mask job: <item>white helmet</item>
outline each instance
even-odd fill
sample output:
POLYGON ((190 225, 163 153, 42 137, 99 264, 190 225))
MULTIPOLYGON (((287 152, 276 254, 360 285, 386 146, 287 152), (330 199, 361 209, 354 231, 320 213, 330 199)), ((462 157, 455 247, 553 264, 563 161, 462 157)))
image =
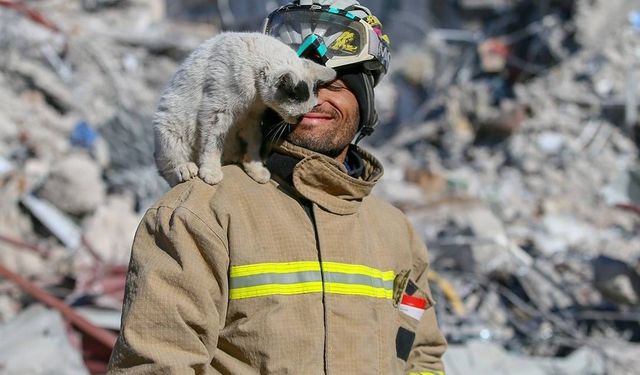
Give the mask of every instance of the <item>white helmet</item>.
POLYGON ((356 96, 360 109, 360 136, 368 135, 372 133, 378 122, 377 114, 374 107, 374 97, 373 88, 387 71, 390 60, 389 37, 383 33, 381 23, 368 9, 354 0, 297 0, 274 11, 265 19, 263 33, 273 36, 296 50, 299 56, 311 59, 335 69, 356 96))

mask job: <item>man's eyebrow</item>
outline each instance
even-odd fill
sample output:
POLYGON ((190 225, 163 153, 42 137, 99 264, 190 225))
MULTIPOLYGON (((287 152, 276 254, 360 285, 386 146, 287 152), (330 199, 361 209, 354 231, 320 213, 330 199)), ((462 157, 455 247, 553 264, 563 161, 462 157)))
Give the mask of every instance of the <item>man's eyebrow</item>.
POLYGON ((329 82, 322 86, 324 87, 343 88, 347 88, 347 87, 343 80, 336 79, 336 80, 329 82))

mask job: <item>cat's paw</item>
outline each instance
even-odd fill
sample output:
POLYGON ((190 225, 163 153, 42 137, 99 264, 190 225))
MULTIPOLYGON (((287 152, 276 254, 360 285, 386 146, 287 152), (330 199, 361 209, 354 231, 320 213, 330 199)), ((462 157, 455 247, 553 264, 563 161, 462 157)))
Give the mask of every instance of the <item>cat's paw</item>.
POLYGON ((174 170, 174 174, 177 178, 178 182, 182 182, 187 181, 198 175, 198 167, 195 163, 191 162, 187 162, 178 166, 174 170))
POLYGON ((198 173, 201 179, 207 183, 211 185, 215 185, 221 182, 223 178, 223 174, 221 170, 215 170, 207 168, 200 168, 198 173))
POLYGON ((266 183, 271 179, 271 175, 268 169, 262 165, 258 166, 253 165, 251 166, 245 166, 247 174, 253 179, 257 182, 262 184, 266 183))

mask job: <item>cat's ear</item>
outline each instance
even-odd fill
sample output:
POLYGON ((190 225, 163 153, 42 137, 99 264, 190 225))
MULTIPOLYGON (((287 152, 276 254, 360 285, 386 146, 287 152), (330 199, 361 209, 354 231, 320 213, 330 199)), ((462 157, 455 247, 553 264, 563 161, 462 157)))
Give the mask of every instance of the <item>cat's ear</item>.
POLYGON ((336 71, 333 69, 316 63, 310 60, 303 59, 303 63, 305 66, 311 73, 315 81, 319 81, 321 83, 326 83, 332 81, 336 78, 336 71))
POLYGON ((292 91, 295 86, 293 76, 291 72, 285 72, 280 75, 276 84, 278 88, 282 89, 286 92, 288 92, 292 91))

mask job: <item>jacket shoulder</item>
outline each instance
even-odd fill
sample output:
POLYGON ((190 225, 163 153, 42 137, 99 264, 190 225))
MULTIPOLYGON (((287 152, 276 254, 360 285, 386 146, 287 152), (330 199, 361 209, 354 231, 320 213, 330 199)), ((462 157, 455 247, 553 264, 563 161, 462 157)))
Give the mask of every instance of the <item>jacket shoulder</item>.
POLYGON ((385 200, 381 198, 374 195, 370 195, 365 199, 366 205, 370 210, 375 210, 390 216, 394 219, 401 220, 406 220, 406 215, 398 208, 394 206, 385 200))
POLYGON ((197 214, 201 214, 205 216, 211 215, 211 209, 216 201, 222 199, 235 191, 242 190, 241 187, 253 182, 239 166, 233 165, 223 166, 224 177, 221 183, 214 185, 209 185, 198 177, 192 179, 178 184, 171 189, 158 199, 149 209, 156 209, 162 207, 174 209, 181 207, 185 208, 197 214))
POLYGON ((403 233, 407 228, 411 227, 411 223, 405 213, 388 202, 380 198, 370 194, 364 201, 364 206, 370 216, 381 225, 381 228, 390 228, 392 227, 397 230, 402 230, 403 233))

